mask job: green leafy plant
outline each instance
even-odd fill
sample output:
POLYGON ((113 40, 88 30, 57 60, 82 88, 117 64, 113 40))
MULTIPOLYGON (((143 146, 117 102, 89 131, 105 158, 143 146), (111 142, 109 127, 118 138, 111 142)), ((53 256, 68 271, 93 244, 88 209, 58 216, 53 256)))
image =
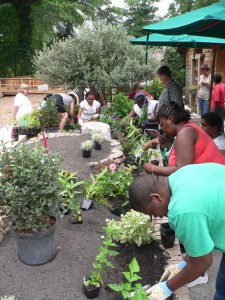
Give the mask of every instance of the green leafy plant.
POLYGON ((102 133, 93 133, 92 136, 92 140, 97 143, 100 144, 102 144, 103 140, 104 142, 104 137, 102 133))
POLYGON ((143 289, 141 284, 140 283, 136 283, 137 281, 143 279, 137 274, 140 272, 140 268, 138 263, 135 257, 134 257, 132 261, 130 262, 129 267, 129 271, 125 272, 122 272, 127 282, 118 284, 108 284, 109 287, 113 290, 117 292, 121 292, 123 299, 140 300, 149 300, 145 290, 143 289))
POLYGON ((84 151, 91 151, 93 146, 93 144, 92 140, 86 140, 82 142, 81 145, 81 149, 84 151))
POLYGON ((99 174, 91 175, 90 177, 90 181, 85 183, 85 197, 94 200, 103 205, 107 207, 111 207, 110 206, 107 200, 112 197, 120 197, 128 201, 128 190, 129 186, 133 180, 133 178, 130 171, 126 169, 115 170, 111 171, 106 166, 99 174), (123 182, 123 184, 120 183, 123 182))
POLYGON ((47 100, 47 105, 41 109, 40 114, 41 112, 42 116, 45 127, 56 127, 58 126, 61 119, 60 115, 57 111, 56 106, 56 101, 52 100, 48 101, 47 100))
POLYGON ((39 117, 40 111, 37 109, 30 114, 27 114, 21 117, 18 121, 21 127, 24 128, 40 128, 40 124, 39 117))
POLYGON ((116 233, 112 235, 113 239, 118 242, 122 244, 128 244, 135 243, 138 247, 145 244, 149 244, 156 239, 154 226, 151 221, 149 216, 145 214, 138 212, 134 210, 131 210, 125 214, 127 215, 122 216, 120 221, 111 220, 107 220, 108 227, 117 229, 116 233))
POLYGON ((44 148, 39 148, 31 149, 26 145, 20 144, 15 147, 8 147, 2 143, 0 150, 0 204, 3 208, 3 213, 10 219, 16 230, 36 231, 40 229, 46 228, 50 216, 56 215, 60 201, 60 194, 58 175, 60 171, 61 159, 59 153, 52 153, 46 154, 44 148))
POLYGON ((115 97, 113 101, 111 106, 111 110, 117 117, 122 118, 128 115, 132 108, 134 104, 134 102, 130 100, 129 99, 124 93, 118 93, 115 97))
POLYGON ((0 300, 16 300, 15 296, 12 295, 8 297, 6 296, 1 297, 1 299, 0 300))
POLYGON ((64 201, 61 203, 61 207, 64 208, 65 212, 67 207, 67 209, 71 209, 73 216, 77 217, 78 216, 80 215, 80 204, 79 200, 78 195, 82 193, 80 187, 82 187, 84 183, 84 181, 78 181, 78 179, 76 175, 76 173, 70 173, 63 171, 62 171, 59 176, 60 190, 60 195, 64 201))
POLYGON ((140 115, 139 122, 137 123, 141 124, 145 121, 149 120, 148 119, 148 110, 146 105, 143 105, 142 109, 141 107, 141 117, 140 115))
POLYGON ((113 247, 117 247, 117 245, 113 242, 112 238, 112 234, 116 232, 117 229, 116 229, 109 226, 105 227, 102 227, 105 232, 106 232, 106 237, 102 236, 103 240, 102 242, 102 246, 99 248, 99 252, 96 256, 92 265, 94 269, 91 273, 89 279, 84 279, 84 284, 87 286, 91 285, 97 287, 98 287, 103 284, 103 281, 102 276, 105 270, 105 267, 109 267, 114 268, 113 264, 110 262, 108 258, 116 255, 119 253, 116 251, 109 248, 113 247))
POLYGON ((162 92, 164 88, 164 87, 163 83, 158 80, 153 80, 153 82, 149 84, 149 86, 147 88, 147 92, 153 96, 155 100, 159 99, 159 97, 162 92))

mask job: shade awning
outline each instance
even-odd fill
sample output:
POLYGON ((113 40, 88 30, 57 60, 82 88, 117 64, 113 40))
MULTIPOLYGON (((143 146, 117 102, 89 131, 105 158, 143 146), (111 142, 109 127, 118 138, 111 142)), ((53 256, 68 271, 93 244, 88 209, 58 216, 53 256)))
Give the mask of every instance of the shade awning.
POLYGON ((157 33, 169 35, 179 35, 184 34, 200 36, 210 36, 218 38, 225 38, 225 0, 221 0, 220 2, 190 12, 171 18, 167 19, 163 21, 148 25, 143 27, 143 30, 148 31, 152 33, 157 33))

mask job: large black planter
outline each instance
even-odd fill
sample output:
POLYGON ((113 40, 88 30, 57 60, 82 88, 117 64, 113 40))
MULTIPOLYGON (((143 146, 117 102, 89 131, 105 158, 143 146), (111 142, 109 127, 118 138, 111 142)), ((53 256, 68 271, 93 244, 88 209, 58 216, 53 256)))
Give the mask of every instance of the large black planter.
POLYGON ((101 144, 97 142, 94 143, 95 147, 95 150, 101 150, 101 144))
POLYGON ((30 265, 39 265, 44 264, 50 261, 55 258, 56 254, 56 244, 55 237, 56 225, 54 224, 49 228, 41 232, 27 233, 20 233, 14 230, 14 234, 16 241, 17 247, 20 260, 25 264, 30 265))
POLYGON ((174 230, 170 227, 169 223, 163 223, 165 224, 161 224, 160 227, 161 241, 164 248, 169 248, 173 247, 175 239, 175 234, 174 230))
POLYGON ((91 156, 91 150, 83 150, 83 157, 86 158, 90 158, 91 156))
POLYGON ((102 286, 97 287, 89 285, 90 286, 86 286, 84 283, 83 285, 84 293, 88 300, 89 299, 93 299, 98 297, 101 287, 102 286))

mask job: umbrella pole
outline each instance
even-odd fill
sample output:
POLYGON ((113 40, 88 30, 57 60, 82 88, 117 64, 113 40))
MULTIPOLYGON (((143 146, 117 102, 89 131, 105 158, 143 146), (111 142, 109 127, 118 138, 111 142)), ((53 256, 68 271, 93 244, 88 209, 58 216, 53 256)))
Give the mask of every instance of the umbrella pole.
POLYGON ((213 85, 214 72, 215 68, 216 55, 219 45, 217 44, 213 44, 213 48, 212 46, 213 52, 213 59, 212 63, 211 76, 210 89, 209 104, 208 111, 209 113, 211 109, 211 105, 213 85))

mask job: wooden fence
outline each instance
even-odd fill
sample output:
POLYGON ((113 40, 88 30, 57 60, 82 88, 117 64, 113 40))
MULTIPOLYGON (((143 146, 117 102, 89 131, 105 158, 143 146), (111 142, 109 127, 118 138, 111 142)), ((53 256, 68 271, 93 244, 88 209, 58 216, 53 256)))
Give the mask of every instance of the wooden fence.
POLYGON ((64 86, 55 87, 53 88, 49 86, 39 79, 28 77, 17 77, 13 78, 0 78, 0 97, 4 96, 5 95, 14 95, 18 93, 19 87, 22 83, 29 85, 30 89, 29 88, 29 93, 33 94, 37 94, 58 93, 67 93, 67 88, 66 90, 64 86))

